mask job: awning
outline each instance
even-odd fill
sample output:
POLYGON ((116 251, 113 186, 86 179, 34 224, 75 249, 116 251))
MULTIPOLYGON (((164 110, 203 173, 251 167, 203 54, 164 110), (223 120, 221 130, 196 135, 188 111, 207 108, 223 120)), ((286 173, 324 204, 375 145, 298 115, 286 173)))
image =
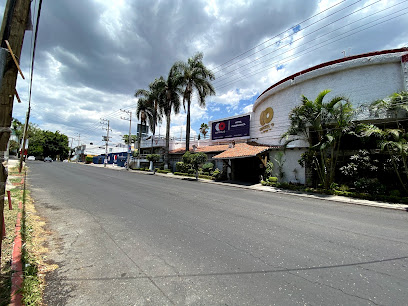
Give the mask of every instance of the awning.
POLYGON ((223 152, 213 157, 215 159, 233 159, 238 158, 255 157, 262 153, 267 151, 273 147, 269 146, 255 144, 243 143, 239 143, 234 146, 235 147, 230 148, 223 152))

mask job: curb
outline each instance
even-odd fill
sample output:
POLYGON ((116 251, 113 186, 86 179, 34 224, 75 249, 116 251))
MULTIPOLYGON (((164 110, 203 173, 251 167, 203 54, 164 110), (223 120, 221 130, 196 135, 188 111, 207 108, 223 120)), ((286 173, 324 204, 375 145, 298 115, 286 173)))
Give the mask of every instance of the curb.
MULTIPOLYGON (((23 280, 22 255, 22 249, 21 226, 21 220, 22 212, 18 212, 17 219, 15 229, 15 233, 16 237, 15 237, 13 249, 12 254, 12 270, 14 270, 11 280, 12 284, 11 293, 11 301, 10 305, 14 306, 18 306, 22 305, 22 295, 21 291, 23 280)), ((19 202, 19 209, 22 209, 22 204, 23 203, 19 202)))

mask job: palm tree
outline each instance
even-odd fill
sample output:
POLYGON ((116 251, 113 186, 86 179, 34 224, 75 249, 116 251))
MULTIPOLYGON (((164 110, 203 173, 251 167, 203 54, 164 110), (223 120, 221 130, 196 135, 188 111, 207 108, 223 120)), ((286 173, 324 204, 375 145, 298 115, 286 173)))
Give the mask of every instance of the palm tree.
POLYGON ((190 132, 191 100, 194 89, 198 93, 198 98, 199 106, 205 107, 205 98, 210 95, 215 95, 215 91, 210 81, 215 79, 214 74, 208 69, 204 65, 202 61, 203 55, 201 52, 188 59, 187 63, 181 62, 176 63, 177 66, 182 75, 182 86, 184 87, 183 98, 183 105, 185 110, 187 105, 187 111, 186 134, 186 151, 189 151, 190 132))
POLYGON ((408 192, 408 133, 403 129, 382 129, 372 124, 361 124, 359 127, 362 136, 368 137, 373 136, 380 138, 379 145, 381 151, 385 151, 389 154, 392 165, 400 183, 407 194, 408 192), (402 161, 403 171, 400 170, 399 163, 402 161), (405 178, 401 177, 405 174, 405 178))
POLYGON ((151 152, 153 155, 153 149, 154 151, 153 145, 156 128, 158 122, 161 122, 161 115, 159 105, 159 97, 160 93, 161 83, 160 79, 156 79, 151 83, 149 85, 149 90, 141 89, 135 92, 135 97, 141 97, 149 103, 152 117, 151 120, 150 129, 152 133, 151 144, 151 152))
POLYGON ((282 135, 281 140, 286 138, 285 147, 291 142, 298 140, 303 140, 309 143, 308 153, 303 158, 315 166, 319 177, 325 189, 328 189, 330 185, 334 180, 335 167, 336 165, 342 137, 351 127, 352 117, 354 113, 350 102, 344 97, 336 97, 327 103, 323 103, 323 99, 331 90, 325 90, 320 92, 314 101, 310 100, 306 97, 302 95, 302 104, 294 108, 289 115, 290 126, 287 132, 282 135))
MULTIPOLYGON (((143 125, 146 126, 148 120, 151 127, 153 124, 153 118, 154 108, 153 108, 150 100, 149 100, 147 96, 146 98, 139 98, 137 105, 136 113, 136 117, 141 120, 141 129, 139 129, 138 142, 138 155, 140 155, 140 150, 142 134, 143 126, 143 125)), ((140 90, 138 90, 135 95, 136 97, 138 93, 140 93, 140 90)))
POLYGON ((395 172, 405 192, 408 193, 408 133, 406 130, 406 126, 400 121, 404 121, 408 114, 408 92, 402 92, 398 93, 395 93, 385 99, 375 101, 371 104, 370 109, 376 115, 383 115, 395 119, 396 128, 381 128, 372 124, 362 124, 358 126, 358 128, 362 136, 367 137, 374 136, 380 139, 379 140, 378 144, 381 150, 388 153, 395 172), (400 163, 402 163, 403 171, 400 170, 400 163), (405 172, 406 177, 403 178, 405 172))
POLYGON ((181 76, 175 63, 171 68, 167 77, 167 79, 160 77, 157 82, 157 87, 159 92, 159 107, 166 117, 166 139, 165 156, 164 160, 165 164, 165 169, 168 169, 169 163, 169 151, 170 131, 171 113, 173 110, 175 114, 179 113, 180 107, 181 80, 181 76))
POLYGON ((207 134, 209 128, 207 124, 206 123, 202 123, 200 127, 200 131, 203 135, 204 139, 206 138, 206 134, 207 134))

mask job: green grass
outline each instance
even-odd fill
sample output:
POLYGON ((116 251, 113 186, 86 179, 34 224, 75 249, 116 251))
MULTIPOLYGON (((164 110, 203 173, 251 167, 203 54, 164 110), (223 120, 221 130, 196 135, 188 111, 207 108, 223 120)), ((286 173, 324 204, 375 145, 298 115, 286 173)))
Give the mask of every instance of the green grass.
MULTIPOLYGON (((9 305, 10 301, 11 285, 11 276, 13 271, 11 269, 12 249, 15 236, 15 224, 17 216, 19 202, 25 203, 22 213, 21 228, 21 233, 23 241, 22 259, 24 280, 21 291, 23 295, 23 304, 28 305, 41 305, 42 301, 42 294, 44 283, 44 276, 46 272, 55 269, 55 266, 47 266, 43 261, 44 255, 48 250, 42 246, 45 239, 44 223, 36 213, 29 191, 24 189, 24 185, 18 185, 10 191, 13 205, 13 210, 8 210, 8 201, 5 201, 6 237, 3 241, 2 258, 0 273, 0 306, 9 305)), ((20 183, 22 178, 24 177, 23 173, 19 174, 16 168, 11 168, 8 175, 21 177, 9 179, 10 183, 20 183)))
POLYGON ((15 235, 15 223, 17 218, 17 214, 19 211, 18 206, 18 202, 22 195, 20 188, 15 188, 10 191, 11 196, 13 205, 13 210, 9 210, 9 207, 7 199, 4 203, 4 212, 6 231, 6 235, 2 243, 2 249, 0 271, 0 305, 9 305, 10 301, 11 285, 11 276, 13 271, 11 269, 12 252, 15 235))

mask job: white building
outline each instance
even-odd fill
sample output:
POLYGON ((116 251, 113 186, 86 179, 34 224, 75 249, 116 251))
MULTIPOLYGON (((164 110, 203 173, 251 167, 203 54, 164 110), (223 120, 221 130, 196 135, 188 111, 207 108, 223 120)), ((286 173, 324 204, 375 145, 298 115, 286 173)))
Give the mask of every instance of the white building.
MULTIPOLYGON (((276 83, 263 92, 254 103, 251 121, 251 139, 259 143, 275 146, 280 145, 281 135, 290 127, 289 114, 292 109, 300 104, 302 94, 313 101, 321 91, 327 89, 332 90, 325 98, 326 102, 337 96, 343 96, 349 99, 354 108, 364 105, 368 105, 376 100, 385 98, 394 93, 408 90, 408 48, 388 50, 363 54, 342 58, 315 66, 294 74, 276 83), (262 121, 265 115, 273 114, 270 122, 262 121)), ((285 160, 284 169, 286 181, 305 183, 305 170, 299 166, 298 161, 307 144, 298 142, 290 145, 291 150, 285 151, 285 160)), ((367 112, 361 115, 360 119, 372 119, 367 112)), ((275 154, 272 150, 270 156, 275 154)))

